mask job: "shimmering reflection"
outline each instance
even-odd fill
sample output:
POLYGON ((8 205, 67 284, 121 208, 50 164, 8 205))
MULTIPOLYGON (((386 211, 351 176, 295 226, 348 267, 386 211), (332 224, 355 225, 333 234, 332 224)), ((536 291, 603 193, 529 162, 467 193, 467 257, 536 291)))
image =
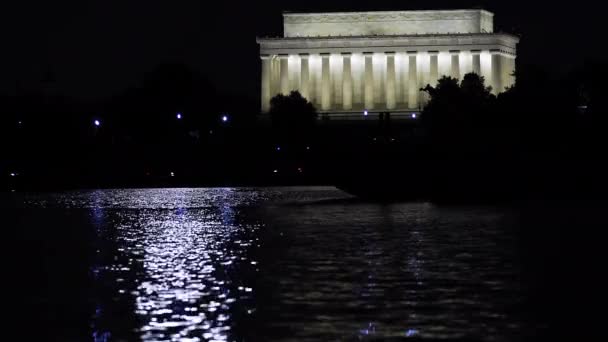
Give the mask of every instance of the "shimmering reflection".
POLYGON ((94 287, 90 294, 90 335, 94 341, 127 340, 162 341, 291 341, 436 339, 469 338, 476 340, 516 340, 522 324, 520 301, 524 296, 519 285, 520 272, 513 233, 513 216, 508 210, 479 207, 443 208, 424 203, 382 204, 358 201, 333 188, 282 188, 278 189, 183 189, 111 190, 42 195, 30 194, 21 198, 24 206, 87 213, 86 221, 64 222, 78 229, 93 231, 93 256, 87 265, 94 287))
POLYGON ((233 251, 226 251, 217 240, 217 235, 226 240, 230 239, 231 226, 224 227, 214 214, 202 212, 180 214, 178 209, 176 213, 168 215, 161 220, 155 217, 143 217, 139 224, 145 228, 145 235, 138 237, 127 231, 128 241, 137 241, 136 244, 126 247, 132 252, 141 250, 145 275, 133 293, 136 297, 136 313, 147 321, 141 329, 144 340, 163 339, 168 332, 173 340, 194 335, 200 335, 217 340, 225 340, 230 326, 226 324, 230 317, 229 307, 234 301, 226 280, 219 280, 214 274, 221 265, 227 266, 239 255, 233 251))
MULTIPOLYGON (((146 341, 227 341, 235 324, 234 316, 253 311, 251 297, 255 291, 244 275, 256 271, 256 261, 249 258, 248 253, 256 241, 255 236, 260 225, 255 222, 238 222, 239 210, 257 201, 259 193, 251 191, 238 191, 231 189, 208 189, 204 190, 174 189, 170 190, 147 190, 92 192, 84 196, 75 193, 75 198, 62 198, 63 205, 81 202, 91 205, 91 218, 99 240, 99 256, 91 268, 101 294, 105 293, 92 316, 93 340, 105 340, 111 337, 126 337, 130 334, 112 320, 121 319, 113 316, 118 312, 128 310, 130 301, 137 325, 134 329, 139 338, 146 341)), ((45 207, 62 204, 44 202, 45 207)))
POLYGON ((515 242, 511 232, 513 216, 508 210, 478 207, 442 208, 423 203, 385 205, 346 200, 301 202, 287 207, 271 207, 266 210, 266 219, 273 227, 263 232, 265 242, 273 241, 273 258, 263 259, 258 288, 272 288, 272 293, 267 293, 260 314, 273 319, 264 320, 268 339, 284 341, 351 340, 386 340, 414 338, 430 339, 517 340, 521 331, 521 302, 522 294, 515 242))

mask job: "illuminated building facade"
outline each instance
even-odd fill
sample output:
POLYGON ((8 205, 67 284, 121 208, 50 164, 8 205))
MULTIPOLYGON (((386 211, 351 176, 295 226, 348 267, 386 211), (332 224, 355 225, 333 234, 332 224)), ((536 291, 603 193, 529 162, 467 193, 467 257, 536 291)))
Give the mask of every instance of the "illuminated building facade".
POLYGON ((439 11, 408 11, 329 13, 284 13, 284 36, 280 38, 257 38, 262 62, 261 93, 262 112, 268 112, 271 98, 277 94, 287 94, 293 90, 297 90, 314 104, 321 113, 350 113, 368 111, 410 112, 420 110, 427 100, 425 93, 419 90, 427 84, 434 85, 441 76, 446 75, 460 79, 467 73, 474 72, 483 76, 496 95, 515 83, 514 77, 517 37, 503 33, 494 33, 493 13, 483 10, 443 10, 439 11))

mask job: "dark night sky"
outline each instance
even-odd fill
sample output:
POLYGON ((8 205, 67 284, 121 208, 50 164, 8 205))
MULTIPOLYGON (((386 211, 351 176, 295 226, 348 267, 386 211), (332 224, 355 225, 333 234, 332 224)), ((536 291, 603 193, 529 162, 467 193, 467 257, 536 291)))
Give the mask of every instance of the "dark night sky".
POLYGON ((311 0, 295 3, 274 0, 261 2, 247 1, 168 0, 42 1, 16 1, 0 14, 0 27, 3 33, 0 76, 0 88, 2 92, 14 93, 18 85, 23 88, 39 88, 43 79, 55 79, 52 87, 55 91, 79 98, 101 98, 120 91, 142 79, 143 74, 162 62, 177 62, 184 63, 202 72, 220 89, 244 94, 257 99, 259 64, 255 36, 280 35, 282 31, 281 16, 282 11, 327 11, 392 10, 482 7, 495 12, 495 29, 524 35, 518 51, 522 62, 546 65, 549 70, 564 72, 588 59, 608 61, 603 46, 605 27, 605 14, 600 4, 590 0, 580 0, 567 6, 553 2, 525 1, 431 1, 405 0, 395 1, 311 0))

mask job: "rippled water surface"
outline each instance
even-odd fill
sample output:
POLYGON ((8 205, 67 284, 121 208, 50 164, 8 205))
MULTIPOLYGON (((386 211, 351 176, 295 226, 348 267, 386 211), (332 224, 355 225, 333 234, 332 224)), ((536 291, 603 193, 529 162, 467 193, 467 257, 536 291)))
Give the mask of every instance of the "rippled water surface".
POLYGON ((335 188, 310 188, 230 189, 171 189, 83 191, 52 194, 15 194, 12 198, 20 242, 33 251, 26 261, 33 266, 21 275, 35 309, 23 309, 47 326, 49 333, 63 340, 225 341, 307 341, 470 337, 481 340, 517 340, 523 324, 521 270, 513 229, 516 216, 508 210, 489 207, 439 207, 426 203, 380 204, 356 200, 335 188), (34 289, 42 283, 44 290, 34 289))

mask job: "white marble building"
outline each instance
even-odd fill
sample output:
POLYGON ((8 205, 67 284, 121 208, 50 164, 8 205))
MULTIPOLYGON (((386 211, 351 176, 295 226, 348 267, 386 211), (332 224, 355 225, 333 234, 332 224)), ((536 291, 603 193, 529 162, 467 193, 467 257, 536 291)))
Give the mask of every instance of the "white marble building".
POLYGON ((409 11, 330 13, 284 13, 284 38, 257 38, 262 61, 261 94, 262 112, 268 112, 272 96, 281 93, 285 94, 297 89, 323 113, 352 113, 366 110, 373 111, 409 112, 419 110, 427 100, 420 88, 428 84, 433 85, 443 75, 460 78, 466 73, 475 72, 485 77, 487 85, 492 86, 494 93, 498 93, 514 83, 513 73, 515 65, 517 37, 503 33, 493 33, 493 13, 483 10, 444 10, 440 11, 409 11))

